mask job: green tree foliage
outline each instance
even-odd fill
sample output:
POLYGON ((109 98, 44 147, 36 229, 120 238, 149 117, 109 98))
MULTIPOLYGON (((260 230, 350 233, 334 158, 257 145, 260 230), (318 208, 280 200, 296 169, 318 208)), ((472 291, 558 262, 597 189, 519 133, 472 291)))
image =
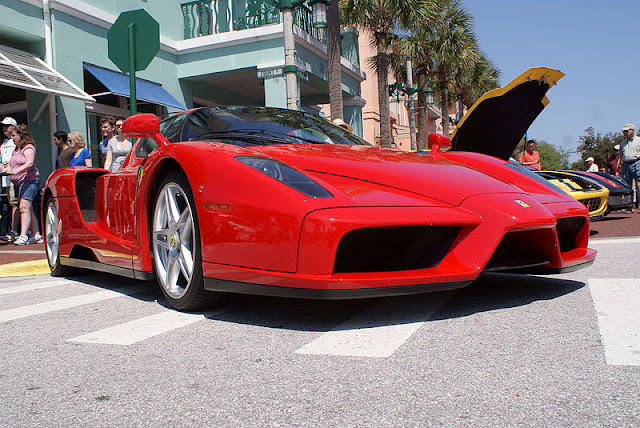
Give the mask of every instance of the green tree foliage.
POLYGON ((623 138, 622 134, 618 132, 603 134, 595 131, 592 126, 584 130, 585 134, 580 136, 577 151, 581 158, 579 161, 572 163, 571 169, 582 170, 586 170, 588 167, 586 160, 589 157, 593 157, 600 170, 604 172, 607 157, 613 153, 613 147, 621 142, 623 138))
MULTIPOLYGON (((569 152, 555 146, 543 140, 534 140, 536 143, 536 150, 540 153, 541 163, 541 169, 546 170, 564 170, 569 169, 569 152)), ((525 140, 523 137, 512 154, 512 158, 518 159, 520 155, 524 150, 525 144, 525 140)))

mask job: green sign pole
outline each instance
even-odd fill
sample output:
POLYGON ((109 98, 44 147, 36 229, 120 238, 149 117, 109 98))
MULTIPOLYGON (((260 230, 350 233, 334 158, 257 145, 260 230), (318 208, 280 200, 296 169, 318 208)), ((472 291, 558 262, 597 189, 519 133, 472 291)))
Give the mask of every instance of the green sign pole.
POLYGON ((122 12, 108 32, 108 58, 124 73, 128 73, 130 81, 130 110, 132 115, 137 114, 136 71, 145 70, 159 50, 159 25, 144 9, 122 12))
POLYGON ((130 94, 130 107, 131 115, 135 115, 137 112, 137 106, 136 79, 135 74, 136 68, 135 64, 136 52, 136 26, 134 22, 130 22, 128 25, 128 39, 129 60, 130 94))

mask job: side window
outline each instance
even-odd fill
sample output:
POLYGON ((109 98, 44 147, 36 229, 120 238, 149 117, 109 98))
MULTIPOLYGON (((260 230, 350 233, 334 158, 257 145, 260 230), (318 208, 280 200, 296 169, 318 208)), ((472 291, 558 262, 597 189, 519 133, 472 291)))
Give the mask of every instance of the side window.
MULTIPOLYGON (((175 143, 177 139, 181 125, 186 114, 178 114, 165 120, 160 123, 159 128, 160 133, 163 134, 168 141, 175 143)), ((146 157, 159 146, 157 144, 152 138, 142 138, 139 143, 136 152, 136 157, 146 157)))

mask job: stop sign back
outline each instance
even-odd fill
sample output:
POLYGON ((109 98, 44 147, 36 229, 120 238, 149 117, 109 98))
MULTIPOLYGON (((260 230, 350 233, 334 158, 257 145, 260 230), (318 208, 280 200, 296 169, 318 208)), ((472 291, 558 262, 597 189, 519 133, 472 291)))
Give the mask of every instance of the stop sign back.
POLYGON ((159 50, 159 24, 143 9, 122 12, 108 32, 108 57, 122 72, 126 73, 144 70, 148 66, 159 50), (130 70, 130 63, 129 52, 133 52, 134 58, 135 70, 130 70), (131 50, 129 44, 130 31, 133 31, 134 46, 131 50))

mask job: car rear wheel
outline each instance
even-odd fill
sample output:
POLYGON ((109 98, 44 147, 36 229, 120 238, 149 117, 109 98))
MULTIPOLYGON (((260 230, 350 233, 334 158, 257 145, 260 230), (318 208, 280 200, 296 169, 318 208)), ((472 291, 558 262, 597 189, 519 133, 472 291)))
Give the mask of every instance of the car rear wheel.
POLYGON ((199 229, 194 200, 187 180, 183 174, 171 173, 160 183, 155 201, 151 226, 151 245, 156 276, 163 294, 171 306, 179 310, 191 311, 201 309, 215 303, 222 303, 222 294, 204 291, 199 229))
POLYGON ((69 275, 72 271, 71 268, 64 266, 60 264, 59 245, 59 232, 58 225, 59 221, 56 207, 53 198, 49 197, 45 203, 44 220, 44 233, 45 247, 48 263, 51 271, 51 275, 56 277, 69 275))

